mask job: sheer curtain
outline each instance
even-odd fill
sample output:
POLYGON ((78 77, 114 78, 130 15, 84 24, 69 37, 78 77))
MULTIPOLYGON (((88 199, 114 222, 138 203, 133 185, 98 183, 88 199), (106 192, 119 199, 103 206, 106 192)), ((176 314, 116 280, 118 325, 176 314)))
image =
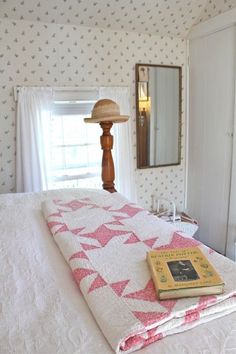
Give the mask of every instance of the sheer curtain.
POLYGON ((21 87, 18 93, 16 127, 17 131, 16 136, 16 149, 17 153, 16 160, 16 192, 37 192, 47 189, 47 169, 45 155, 47 147, 47 138, 53 102, 53 88, 21 87))
MULTIPOLYGON (((50 168, 46 162, 51 160, 44 157, 49 156, 50 152, 50 125, 54 100, 53 88, 23 87, 19 88, 17 104, 17 129, 16 146, 17 150, 16 163, 16 192, 36 192, 48 189, 48 184, 50 181, 50 168)), ((132 146, 131 125, 131 119, 126 123, 114 124, 113 128, 114 140, 114 159, 116 178, 116 187, 118 191, 129 199, 135 201, 137 201, 134 174, 134 163, 132 146)), ((130 115, 130 95, 128 87, 101 87, 99 90, 99 98, 106 98, 114 100, 120 107, 121 114, 125 114, 130 115)))
MULTIPOLYGON (((137 199, 135 184, 134 169, 134 162, 132 145, 131 124, 131 117, 127 123, 115 124, 113 126, 114 141, 114 145, 113 150, 114 150, 115 180, 115 185, 117 190, 126 197, 132 201, 136 201, 137 199)), ((99 90, 99 98, 102 99, 106 98, 115 101, 119 105, 121 114, 130 116, 130 90, 126 87, 101 87, 99 90)))

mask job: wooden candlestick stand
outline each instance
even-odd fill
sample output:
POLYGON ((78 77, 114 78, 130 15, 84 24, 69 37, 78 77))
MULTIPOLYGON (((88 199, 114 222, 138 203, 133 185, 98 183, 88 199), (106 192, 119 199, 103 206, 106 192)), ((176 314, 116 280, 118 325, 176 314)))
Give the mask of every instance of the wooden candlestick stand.
POLYGON ((113 137, 110 132, 111 127, 112 129, 113 123, 111 122, 100 122, 100 125, 103 131, 103 133, 101 137, 100 138, 101 146, 103 151, 102 164, 102 173, 103 189, 104 189, 112 193, 116 191, 114 182, 115 178, 114 165, 111 151, 113 147, 113 137))

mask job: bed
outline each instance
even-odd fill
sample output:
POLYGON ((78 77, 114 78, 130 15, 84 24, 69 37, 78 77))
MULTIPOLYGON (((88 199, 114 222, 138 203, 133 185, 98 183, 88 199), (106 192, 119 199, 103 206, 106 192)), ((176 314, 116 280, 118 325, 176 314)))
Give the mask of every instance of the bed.
MULTIPOLYGON (((1 263, 0 312, 1 310, 0 350, 1 354, 15 353, 20 354, 52 354, 57 353, 80 354, 106 354, 114 352, 103 335, 92 315, 73 277, 70 269, 53 239, 41 211, 42 201, 58 198, 88 198, 96 193, 103 195, 109 192, 104 191, 82 190, 60 190, 37 193, 0 195, 0 213, 1 235, 0 239, 1 263)), ((166 337, 138 351, 139 354, 156 353, 168 354, 175 353, 236 353, 236 312, 233 313, 194 328, 185 332, 166 337)), ((229 262, 225 270, 232 275, 233 282, 235 263, 229 262)), ((117 198, 121 198, 118 192, 114 194, 117 198)))

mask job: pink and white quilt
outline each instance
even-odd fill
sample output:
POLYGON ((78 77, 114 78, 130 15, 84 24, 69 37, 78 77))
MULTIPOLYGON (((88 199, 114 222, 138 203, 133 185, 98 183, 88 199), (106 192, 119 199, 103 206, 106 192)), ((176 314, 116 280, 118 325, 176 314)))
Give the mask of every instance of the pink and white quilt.
POLYGON ((157 218, 138 206, 129 202, 117 193, 113 194, 95 194, 89 198, 62 200, 57 199, 44 202, 42 207, 44 215, 55 241, 72 270, 75 279, 88 305, 104 335, 116 353, 129 353, 143 347, 168 335, 184 331, 203 323, 236 311, 236 277, 232 276, 236 269, 236 265, 227 259, 191 238, 185 237, 179 233, 169 224, 157 218), (146 260, 146 252, 152 249, 182 247, 190 247, 199 245, 225 281, 225 293, 217 296, 206 296, 173 300, 158 301, 146 260))

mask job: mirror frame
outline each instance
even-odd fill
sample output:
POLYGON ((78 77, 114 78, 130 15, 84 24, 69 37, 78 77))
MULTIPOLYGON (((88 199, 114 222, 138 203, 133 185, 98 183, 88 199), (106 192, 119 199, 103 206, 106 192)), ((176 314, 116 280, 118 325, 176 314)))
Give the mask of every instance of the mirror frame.
POLYGON ((137 168, 140 169, 156 168, 158 167, 171 166, 180 165, 181 163, 181 154, 182 120, 182 66, 167 65, 151 64, 146 64, 138 63, 136 64, 135 65, 135 79, 136 111, 136 144, 137 164, 137 168), (174 68, 179 70, 179 120, 178 143, 178 160, 176 163, 166 164, 147 166, 142 166, 140 162, 140 157, 139 152, 140 148, 139 135, 140 137, 139 130, 139 86, 138 82, 139 68, 140 66, 155 67, 170 68, 174 68))

